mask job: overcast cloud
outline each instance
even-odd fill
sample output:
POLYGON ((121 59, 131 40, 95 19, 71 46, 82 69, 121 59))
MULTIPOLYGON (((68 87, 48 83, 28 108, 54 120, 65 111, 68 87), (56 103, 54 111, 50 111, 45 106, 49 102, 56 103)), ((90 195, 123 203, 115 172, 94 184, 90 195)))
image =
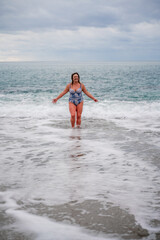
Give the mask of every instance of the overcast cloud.
POLYGON ((16 61, 39 60, 59 60, 101 61, 160 61, 160 0, 66 0, 0 0, 0 61, 16 61))

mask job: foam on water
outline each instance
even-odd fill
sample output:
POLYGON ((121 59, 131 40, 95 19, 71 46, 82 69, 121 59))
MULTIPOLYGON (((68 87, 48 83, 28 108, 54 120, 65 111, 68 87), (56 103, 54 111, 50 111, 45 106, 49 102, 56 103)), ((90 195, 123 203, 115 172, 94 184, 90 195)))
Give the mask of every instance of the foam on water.
MULTIPOLYGON (((1 204, 4 210, 5 208, 6 212, 6 213, 16 219, 16 223, 15 221, 12 225, 8 226, 11 227, 17 231, 25 233, 26 235, 31 234, 32 238, 36 240, 54 240, 52 239, 59 240, 94 240, 107 239, 105 236, 105 238, 101 235, 95 236, 88 231, 84 231, 84 229, 77 226, 73 226, 61 223, 58 223, 46 217, 38 216, 27 212, 23 210, 18 210, 19 207, 13 197, 14 194, 12 192, 9 192, 5 193, 0 193, 0 200, 4 202, 5 202, 5 204, 1 204)), ((112 237, 110 237, 114 240, 118 238, 112 237)))
POLYGON ((160 102, 137 102, 115 101, 105 101, 103 102, 99 102, 99 104, 93 105, 94 104, 89 104, 85 107, 86 111, 85 112, 85 116, 91 118, 104 119, 110 121, 112 121, 121 126, 131 129, 145 130, 149 130, 159 132, 160 110, 160 102))
MULTIPOLYGON (((87 118, 99 119, 110 120, 121 125, 134 129, 134 128, 141 129, 153 130, 158 131, 160 117, 160 102, 129 102, 123 101, 125 102, 119 101, 99 101, 99 103, 92 103, 90 102, 84 105, 84 110, 83 116, 87 118)), ((1 105, 1 117, 5 117, 5 116, 10 118, 14 117, 25 118, 29 117, 34 119, 47 118, 59 119, 69 118, 69 112, 68 108, 67 101, 52 105, 47 98, 47 100, 41 104, 34 103, 30 103, 26 102, 5 104, 1 105)))
MULTIPOLYGON (((33 199, 39 199, 46 204, 52 204, 63 203, 76 200, 80 201, 84 199, 99 199, 104 198, 116 205, 120 205, 123 209, 127 209, 134 214, 138 222, 149 229, 153 231, 149 226, 151 219, 159 219, 159 210, 157 210, 159 196, 157 195, 160 181, 159 173, 157 167, 148 162, 143 161, 136 153, 136 144, 134 152, 129 151, 125 151, 126 144, 131 136, 128 134, 127 138, 122 135, 123 131, 123 126, 120 128, 115 125, 106 119, 103 122, 103 126, 97 124, 96 119, 100 120, 100 116, 94 116, 92 107, 90 112, 86 112, 89 106, 86 106, 84 119, 87 123, 88 127, 80 129, 71 129, 69 121, 64 123, 66 121, 63 115, 64 110, 64 106, 57 107, 53 107, 57 114, 52 114, 49 119, 49 108, 51 114, 51 105, 47 110, 41 106, 44 111, 39 113, 39 115, 30 116, 33 112, 33 106, 29 110, 29 115, 25 115, 26 113, 24 109, 15 108, 14 115, 10 115, 12 120, 8 120, 9 112, 6 114, 8 122, 4 121, 1 133, 6 136, 2 148, 2 158, 3 162, 1 170, 2 172, 0 179, 7 185, 15 189, 15 197, 17 201, 20 199, 27 203, 36 201, 33 199), (117 139, 117 135, 121 135, 121 140, 117 139), (62 123, 62 125, 58 125, 57 120, 62 123), (7 131, 6 133, 5 122, 7 125, 7 131), (94 127, 89 126, 93 123, 94 127)), ((100 112, 103 108, 100 104, 100 112)))

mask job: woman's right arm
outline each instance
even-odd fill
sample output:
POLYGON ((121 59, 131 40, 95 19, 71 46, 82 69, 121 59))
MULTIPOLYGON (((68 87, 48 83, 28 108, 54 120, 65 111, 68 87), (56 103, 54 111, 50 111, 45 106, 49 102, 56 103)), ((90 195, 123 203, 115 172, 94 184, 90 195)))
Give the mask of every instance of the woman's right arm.
POLYGON ((69 88, 70 84, 67 84, 67 85, 63 92, 60 93, 57 98, 53 99, 52 102, 52 103, 56 103, 58 99, 59 99, 65 95, 69 90, 69 88))

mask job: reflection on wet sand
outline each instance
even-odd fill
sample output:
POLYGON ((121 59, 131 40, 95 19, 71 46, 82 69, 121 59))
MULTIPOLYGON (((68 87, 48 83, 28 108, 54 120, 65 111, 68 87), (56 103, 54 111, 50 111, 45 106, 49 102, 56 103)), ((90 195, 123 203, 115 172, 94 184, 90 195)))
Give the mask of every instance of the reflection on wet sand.
POLYGON ((82 150, 81 139, 81 129, 79 128, 77 129, 73 129, 73 130, 70 136, 70 140, 72 144, 71 145, 69 151, 70 154, 69 155, 70 158, 75 161, 78 160, 79 157, 84 157, 82 156, 87 155, 83 152, 81 152, 85 150, 82 150))

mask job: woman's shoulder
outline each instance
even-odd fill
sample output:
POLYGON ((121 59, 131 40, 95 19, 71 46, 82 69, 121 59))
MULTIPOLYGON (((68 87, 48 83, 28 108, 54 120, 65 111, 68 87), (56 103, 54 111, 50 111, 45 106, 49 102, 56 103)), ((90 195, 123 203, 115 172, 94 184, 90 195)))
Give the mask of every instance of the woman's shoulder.
POLYGON ((70 86, 70 82, 69 84, 67 84, 64 91, 66 92, 69 91, 70 86))
POLYGON ((82 88, 82 89, 86 86, 82 83, 80 83, 80 84, 82 88))
POLYGON ((65 86, 69 88, 71 85, 71 83, 69 83, 65 86))

